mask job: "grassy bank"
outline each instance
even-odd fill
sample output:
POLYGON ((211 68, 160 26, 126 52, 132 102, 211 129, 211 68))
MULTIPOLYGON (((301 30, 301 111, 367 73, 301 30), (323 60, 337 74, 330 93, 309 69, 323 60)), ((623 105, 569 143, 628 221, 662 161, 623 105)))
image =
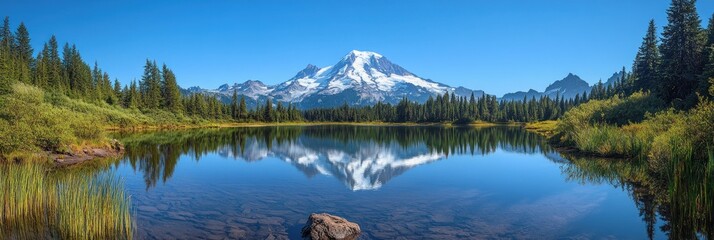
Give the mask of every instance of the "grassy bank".
POLYGON ((543 121, 526 123, 524 126, 525 129, 538 133, 546 137, 551 137, 556 134, 556 129, 558 121, 554 120, 550 120, 546 121, 543 121))
POLYGON ((192 118, 164 111, 149 111, 143 112, 136 109, 129 109, 108 105, 104 103, 91 103, 69 98, 61 94, 50 93, 33 86, 18 83, 13 85, 11 91, 7 94, 0 95, 0 161, 6 162, 15 161, 36 161, 45 162, 49 160, 47 153, 72 153, 82 149, 98 147, 102 148, 110 144, 106 135, 106 129, 148 129, 181 128, 203 126, 220 126, 221 122, 192 118))
POLYGON ((714 103, 703 98, 695 108, 685 111, 678 111, 667 107, 657 99, 645 93, 636 93, 630 96, 622 98, 616 96, 605 100, 592 100, 567 112, 556 124, 552 122, 531 124, 527 127, 538 131, 551 132, 551 139, 566 145, 572 146, 584 152, 606 157, 617 157, 647 160, 653 171, 664 174, 672 171, 671 162, 676 159, 682 159, 689 157, 703 161, 707 158, 708 148, 714 145, 714 103))
MULTIPOLYGON (((623 160, 609 159, 598 160, 571 157, 573 163, 580 168, 591 169, 587 171, 572 171, 572 176, 592 180, 591 176, 581 174, 585 172, 601 172, 608 173, 619 172, 611 177, 620 177, 639 186, 644 186, 657 194, 657 204, 667 211, 663 215, 670 224, 670 237, 676 239, 694 239, 698 236, 714 237, 714 150, 714 103, 702 97, 696 107, 686 110, 676 110, 645 93, 636 93, 627 97, 615 97, 603 100, 592 100, 570 110, 557 122, 551 122, 528 124, 526 128, 549 135, 551 141, 575 148, 580 152, 576 156, 589 155, 620 158, 623 160), (600 171, 602 166, 614 165, 622 165, 607 171, 600 171), (638 166, 636 171, 622 171, 632 168, 629 166, 638 166)), ((595 174, 599 177, 608 174, 595 174)))

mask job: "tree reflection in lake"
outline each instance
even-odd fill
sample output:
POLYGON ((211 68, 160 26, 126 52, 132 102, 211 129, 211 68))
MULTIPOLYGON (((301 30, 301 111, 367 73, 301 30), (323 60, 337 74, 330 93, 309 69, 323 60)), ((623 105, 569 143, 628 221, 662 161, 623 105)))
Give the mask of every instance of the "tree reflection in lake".
MULTIPOLYGON (((540 155, 559 167, 565 180, 551 179, 557 182, 573 182, 584 186, 609 185, 626 192, 632 202, 623 197, 626 203, 639 212, 643 228, 634 231, 652 239, 668 236, 673 239, 712 238, 712 197, 713 175, 711 170, 701 174, 676 174, 672 176, 657 176, 648 171, 646 164, 630 160, 599 159, 558 153, 546 143, 542 137, 518 127, 469 128, 449 127, 384 127, 327 125, 310 127, 269 127, 209 129, 117 134, 127 146, 126 156, 119 165, 129 165, 143 177, 147 191, 171 180, 179 161, 199 161, 209 155, 218 159, 234 159, 247 162, 256 162, 266 159, 277 159, 294 167, 308 177, 326 175, 338 180, 352 191, 381 189, 396 177, 420 166, 458 156, 490 156, 486 162, 503 158, 489 158, 495 155, 505 156, 540 155), (664 177, 672 177, 680 187, 674 187, 664 181, 664 177)), ((576 192, 552 195, 542 199, 529 199, 525 202, 507 203, 477 194, 479 200, 455 198, 465 203, 472 200, 475 205, 451 206, 467 211, 453 216, 480 226, 466 231, 461 228, 471 225, 451 225, 462 234, 486 234, 492 237, 525 237, 538 231, 513 233, 515 227, 537 225, 544 219, 552 220, 575 219, 600 205, 606 196, 596 192, 576 192), (556 216, 550 216, 555 209, 566 210, 569 206, 573 210, 556 216), (507 212, 492 211, 499 203, 509 207, 507 212), (548 204, 563 204, 554 207, 548 204)), ((529 192, 528 186, 507 183, 498 186, 516 188, 495 191, 506 196, 518 198, 518 191, 529 192)), ((369 197, 378 193, 354 195, 353 204, 361 201, 372 202, 369 197)), ((380 218, 360 210, 357 220, 370 221, 380 218)), ((538 225, 542 232, 557 232, 563 230, 553 226, 538 225)), ((395 208, 389 202, 373 207, 380 210, 395 208)), ((500 178, 496 176, 503 173, 477 178, 486 182, 500 178)), ((629 235, 608 235, 608 229, 601 229, 604 235, 574 235, 579 236, 633 236, 629 235)), ((615 209, 604 209, 606 218, 616 216, 615 209)), ((481 163, 481 175, 495 166, 481 163)), ((411 233, 416 235, 433 233, 430 228, 411 233)), ((522 171, 523 167, 513 166, 500 171, 522 171)), ((378 224, 364 226, 367 231, 384 227, 378 224)), ((421 214, 400 216, 406 219, 418 220, 421 214)), ((427 209, 427 214, 441 214, 443 210, 427 209)), ((301 216, 285 216, 286 222, 292 222, 301 216)), ((550 180, 531 179, 540 183, 557 184, 550 180)), ((439 206, 448 208, 455 203, 443 202, 439 206)), ((333 202, 334 196, 323 196, 326 202, 333 202)), ((250 206, 256 204, 248 199, 241 203, 250 206)), ((601 222, 589 222, 581 224, 604 224, 601 222)), ((714 168, 711 163, 704 168, 714 168)), ((478 183, 481 188, 489 185, 478 183)), ((574 236, 565 234, 552 236, 574 236)), ((536 191, 550 191, 545 188, 536 191)), ((600 219, 589 221, 609 221, 600 219)), ((547 176, 543 173, 536 176, 547 176)))
POLYGON ((508 151, 531 154, 536 153, 552 153, 551 148, 536 134, 512 127, 500 128, 386 127, 351 126, 321 126, 317 127, 266 127, 190 130, 120 135, 126 145, 126 159, 134 169, 142 172, 148 188, 154 187, 159 180, 166 182, 171 176, 181 155, 191 155, 195 161, 200 161, 202 155, 215 152, 223 156, 246 161, 257 161, 269 156, 278 158, 294 166, 308 176, 322 174, 334 176, 352 190, 377 189, 392 178, 416 166, 443 159, 452 154, 486 155, 499 148, 508 151))
MULTIPOLYGON (((667 234, 670 239, 714 239, 714 199, 712 199, 714 180, 711 175, 697 174, 692 171, 686 174, 676 173, 671 176, 657 176, 649 172, 645 162, 640 162, 632 160, 604 159, 566 155, 571 163, 563 165, 562 169, 568 180, 575 181, 585 184, 607 184, 617 187, 621 187, 629 193, 640 213, 642 220, 646 225, 647 237, 654 240, 658 215, 663 221, 658 229, 667 234), (675 187, 665 183, 664 178, 675 178, 681 186, 675 187), (702 192, 697 191, 702 188, 702 192)), ((707 168, 714 167, 714 161, 710 159, 707 168)))

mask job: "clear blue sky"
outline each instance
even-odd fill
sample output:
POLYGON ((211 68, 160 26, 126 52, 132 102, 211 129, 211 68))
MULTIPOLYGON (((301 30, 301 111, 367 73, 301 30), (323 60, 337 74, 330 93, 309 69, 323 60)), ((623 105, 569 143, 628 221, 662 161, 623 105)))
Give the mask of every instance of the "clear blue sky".
MULTIPOLYGON (((608 0, 586 1, 562 0, 527 1, 515 0, 494 1, 478 0, 456 1, 386 1, 382 0, 338 1, 93 1, 80 2, 7 0, 0 3, 0 15, 10 16, 13 28, 21 21, 27 24, 36 52, 53 33, 63 43, 75 43, 87 62, 98 61, 101 68, 124 83, 141 76, 145 59, 150 58, 168 64, 177 75, 180 86, 215 88, 221 84, 256 79, 272 85, 287 80, 309 63, 321 66, 332 65, 352 49, 376 51, 419 76, 456 86, 460 85, 498 95, 511 91, 533 89, 542 90, 551 82, 573 72, 592 84, 608 77, 623 66, 629 67, 644 34, 649 19, 655 18, 660 31, 665 23, 669 0, 608 0)), ((714 0, 699 0, 697 6, 703 23, 707 22, 714 11, 714 0)))

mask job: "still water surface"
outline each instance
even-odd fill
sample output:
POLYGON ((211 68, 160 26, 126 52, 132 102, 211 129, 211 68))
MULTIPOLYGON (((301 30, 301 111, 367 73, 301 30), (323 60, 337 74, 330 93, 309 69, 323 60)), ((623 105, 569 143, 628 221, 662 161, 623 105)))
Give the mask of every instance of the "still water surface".
POLYGON ((417 127, 320 126, 308 127, 273 127, 175 131, 119 135, 127 145, 127 155, 112 168, 126 183, 136 214, 137 235, 140 239, 197 238, 296 239, 309 214, 313 212, 325 212, 338 215, 361 225, 364 239, 536 238, 541 239, 565 238, 594 239, 612 238, 627 239, 666 238, 654 213, 645 211, 642 201, 622 178, 609 172, 588 172, 590 168, 578 166, 551 149, 541 137, 517 127, 466 128, 417 127))

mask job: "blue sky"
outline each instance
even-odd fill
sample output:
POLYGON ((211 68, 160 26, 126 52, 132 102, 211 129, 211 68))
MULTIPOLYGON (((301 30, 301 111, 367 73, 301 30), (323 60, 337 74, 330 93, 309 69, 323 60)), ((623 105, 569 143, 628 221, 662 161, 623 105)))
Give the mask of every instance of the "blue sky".
MULTIPOLYGON (((649 19, 655 18, 660 31, 665 23, 669 0, 606 0, 588 1, 564 0, 523 1, 519 0, 487 1, 472 0, 464 1, 388 1, 380 0, 346 1, 97 1, 76 2, 8 0, 0 4, 0 15, 10 17, 13 28, 21 21, 27 24, 36 52, 53 33, 62 44, 68 42, 76 44, 85 60, 91 62, 98 61, 101 68, 124 83, 140 78, 147 57, 166 64, 174 70, 182 87, 197 86, 214 89, 221 84, 256 79, 271 85, 287 80, 310 63, 320 66, 332 65, 352 49, 376 51, 419 76, 452 85, 484 90, 491 94, 501 95, 507 92, 532 88, 542 90, 552 81, 563 78, 571 71, 591 83, 605 79, 623 66, 629 67, 645 33, 649 19)), ((707 22, 714 11, 714 1, 699 0, 697 6, 703 23, 707 22)))

